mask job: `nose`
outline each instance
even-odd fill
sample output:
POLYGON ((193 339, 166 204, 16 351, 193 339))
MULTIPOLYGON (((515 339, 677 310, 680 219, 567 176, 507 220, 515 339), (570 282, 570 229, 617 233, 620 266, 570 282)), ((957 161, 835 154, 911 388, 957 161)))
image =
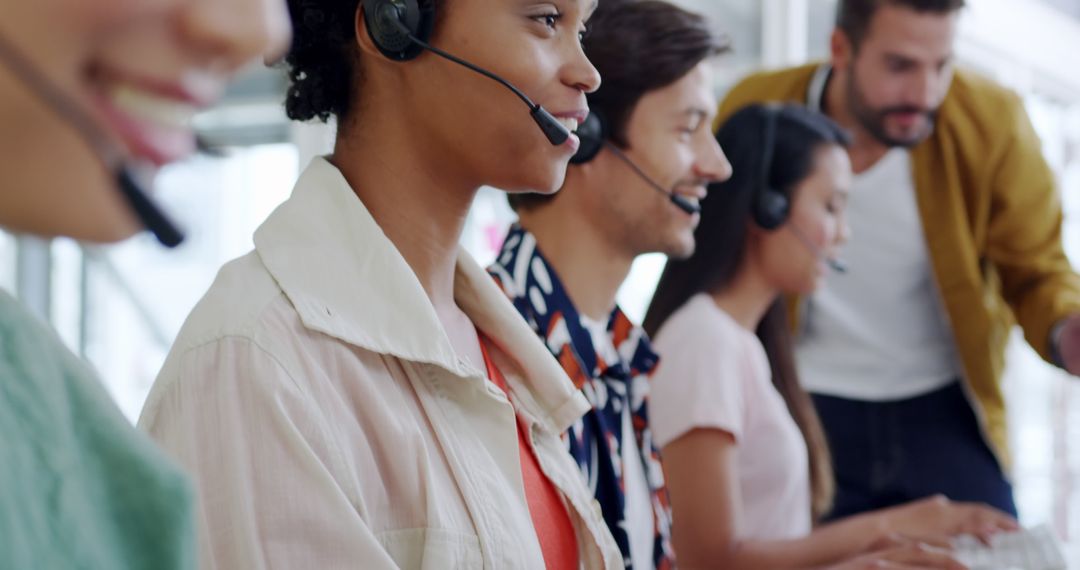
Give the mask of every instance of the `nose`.
POLYGON ((284 0, 193 0, 184 7, 178 23, 179 35, 196 50, 225 71, 231 73, 259 56, 268 61, 276 60, 287 48, 291 33, 291 27, 284 0))
POLYGON ((940 98, 941 86, 944 80, 943 73, 936 69, 928 69, 920 72, 910 82, 907 94, 907 103, 924 110, 932 109, 936 107, 940 98))
POLYGON ((598 71, 586 56, 580 43, 576 37, 572 38, 573 46, 570 50, 570 58, 568 62, 563 68, 563 82, 572 87, 585 93, 595 92, 601 85, 601 77, 598 71))
POLYGON ((731 177, 733 169, 722 149, 713 136, 709 133, 704 144, 699 145, 694 167, 696 176, 710 182, 723 182, 731 177))
POLYGON ((842 246, 850 240, 852 232, 849 224, 848 224, 846 216, 842 215, 839 221, 839 226, 835 241, 835 246, 842 246))

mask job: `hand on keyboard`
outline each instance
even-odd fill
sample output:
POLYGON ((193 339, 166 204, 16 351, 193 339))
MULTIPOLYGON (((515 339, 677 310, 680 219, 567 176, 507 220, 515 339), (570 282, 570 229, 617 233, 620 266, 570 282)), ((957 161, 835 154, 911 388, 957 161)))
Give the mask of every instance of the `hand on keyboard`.
POLYGON ((1023 529, 1015 532, 1001 533, 992 538, 989 546, 981 544, 973 536, 960 536, 954 542, 954 556, 973 570, 1067 570, 1064 555, 1056 536, 1046 524, 1028 529, 1023 529))
POLYGON ((894 546, 859 556, 855 558, 826 568, 825 570, 879 570, 883 569, 902 570, 932 569, 953 570, 968 570, 968 568, 958 561, 949 551, 931 546, 921 542, 909 541, 905 544, 900 546, 894 546))
POLYGON ((985 544, 989 544, 993 536, 999 532, 1017 530, 1019 526, 1015 519, 998 510, 980 503, 953 502, 943 496, 938 495, 891 508, 886 511, 888 531, 914 537, 927 536, 954 536, 962 534, 969 534, 976 537, 985 544))
POLYGON ((879 570, 883 569, 902 570, 932 569, 953 570, 968 570, 966 566, 959 562, 949 551, 931 546, 920 542, 910 541, 900 546, 893 546, 877 551, 859 556, 853 559, 826 568, 825 570, 879 570))

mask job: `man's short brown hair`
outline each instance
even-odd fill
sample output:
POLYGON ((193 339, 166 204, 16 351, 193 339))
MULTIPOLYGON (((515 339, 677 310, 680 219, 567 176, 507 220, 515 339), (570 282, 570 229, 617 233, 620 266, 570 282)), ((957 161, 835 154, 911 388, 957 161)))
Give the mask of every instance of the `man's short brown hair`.
POLYGON ((885 5, 900 6, 919 12, 947 14, 960 10, 966 6, 965 0, 840 0, 837 13, 836 26, 846 34, 854 46, 858 47, 866 35, 873 17, 878 10, 885 5))
MULTIPOLYGON (((645 94, 671 85, 693 70, 700 62, 728 50, 729 43, 726 37, 715 32, 703 16, 660 0, 602 0, 588 23, 589 31, 583 42, 584 53, 600 73, 603 85, 587 97, 590 110, 603 113, 610 130, 609 136, 614 143, 624 148, 628 145, 625 137, 627 124, 636 105, 645 94)), ((526 209, 548 202, 555 194, 517 193, 507 195, 513 209, 526 209)))

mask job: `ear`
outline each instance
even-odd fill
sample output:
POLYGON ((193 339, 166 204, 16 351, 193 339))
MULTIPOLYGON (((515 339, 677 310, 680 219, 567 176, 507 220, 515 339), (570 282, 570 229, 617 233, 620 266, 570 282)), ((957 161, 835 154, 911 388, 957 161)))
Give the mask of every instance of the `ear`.
POLYGON ((381 53, 368 32, 366 25, 366 17, 364 13, 364 6, 365 2, 362 1, 357 3, 357 7, 354 16, 354 42, 360 53, 366 56, 381 57, 381 53))
POLYGON ((831 63, 834 70, 844 70, 848 68, 854 56, 854 46, 850 38, 847 33, 837 27, 832 33, 830 40, 830 49, 831 63))

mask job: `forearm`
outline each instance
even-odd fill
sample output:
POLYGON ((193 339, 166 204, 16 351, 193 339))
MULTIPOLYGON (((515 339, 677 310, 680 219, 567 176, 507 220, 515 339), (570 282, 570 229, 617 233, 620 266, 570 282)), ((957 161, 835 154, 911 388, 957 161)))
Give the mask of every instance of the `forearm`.
POLYGON ((858 516, 820 527, 807 536, 798 539, 769 541, 751 540, 718 540, 709 545, 684 545, 679 556, 680 568, 724 568, 730 570, 757 570, 763 568, 782 570, 808 570, 830 565, 868 551, 888 535, 884 520, 871 516, 858 516))

